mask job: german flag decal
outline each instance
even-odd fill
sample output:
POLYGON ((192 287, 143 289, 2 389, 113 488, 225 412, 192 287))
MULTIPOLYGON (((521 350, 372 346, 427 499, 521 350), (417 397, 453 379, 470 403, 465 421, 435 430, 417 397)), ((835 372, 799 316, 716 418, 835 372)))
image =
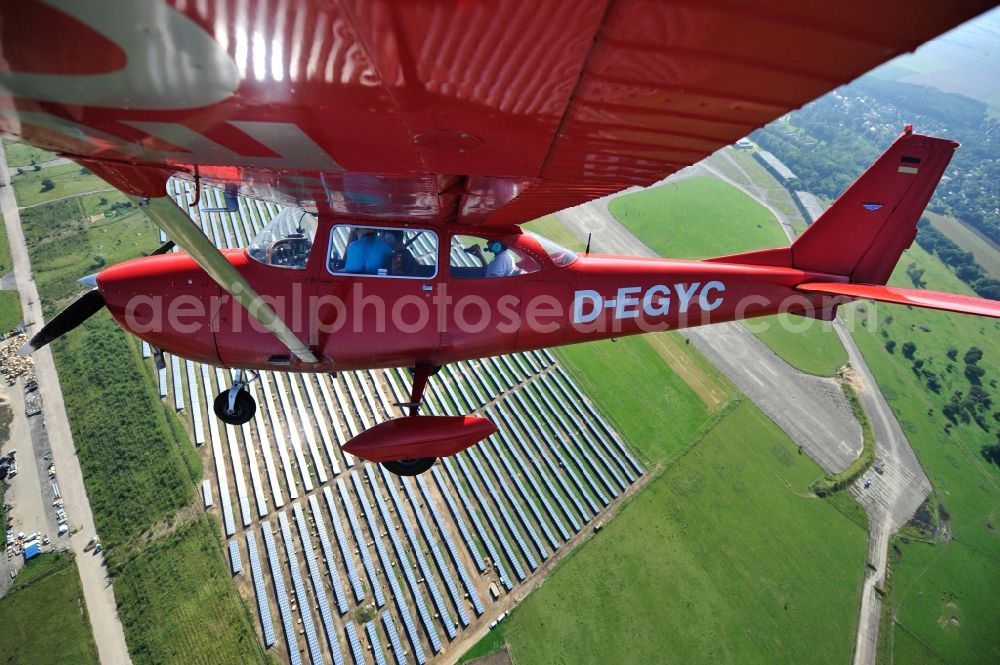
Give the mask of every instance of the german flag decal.
POLYGON ((897 172, 911 174, 917 174, 919 171, 919 165, 921 162, 921 158, 910 156, 902 156, 900 160, 900 165, 897 172))

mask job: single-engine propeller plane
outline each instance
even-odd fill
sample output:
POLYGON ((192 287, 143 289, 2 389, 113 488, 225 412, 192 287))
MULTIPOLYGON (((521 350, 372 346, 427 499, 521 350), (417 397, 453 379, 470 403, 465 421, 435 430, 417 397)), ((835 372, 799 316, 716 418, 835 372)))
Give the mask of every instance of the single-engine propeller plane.
POLYGON ((105 307, 122 327, 162 351, 238 371, 233 385, 216 399, 216 414, 227 423, 247 423, 257 408, 245 387, 260 369, 309 373, 408 366, 415 377, 405 414, 355 436, 344 449, 400 474, 416 474, 496 431, 487 418, 419 415, 426 382, 443 364, 499 354, 790 312, 822 319, 834 318, 838 305, 861 298, 1000 318, 1000 301, 885 286, 958 143, 905 130, 883 155, 791 246, 694 261, 580 255, 518 227, 522 222, 635 185, 650 185, 811 99, 991 6, 968 1, 921 7, 899 2, 814 7, 783 1, 756 6, 618 1, 554 2, 301 2, 282 11, 254 0, 199 2, 46 0, 1 6, 0 41, 8 68, 0 72, 0 129, 71 158, 125 192, 172 241, 149 256, 109 267, 85 281, 94 287, 33 335, 23 352, 39 349, 105 307), (219 251, 165 190, 173 176, 225 187, 231 209, 237 192, 286 205, 246 249, 219 251))

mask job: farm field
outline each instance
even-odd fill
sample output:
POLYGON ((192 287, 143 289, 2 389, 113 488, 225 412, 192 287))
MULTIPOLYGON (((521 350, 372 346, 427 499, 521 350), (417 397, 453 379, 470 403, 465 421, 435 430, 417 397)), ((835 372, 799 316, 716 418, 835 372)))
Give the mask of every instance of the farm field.
MULTIPOLYGON (((1000 424, 992 414, 1000 397, 1000 348, 996 346, 1000 325, 988 319, 884 305, 875 309, 865 304, 878 318, 852 332, 931 482, 950 538, 931 545, 898 537, 890 554, 891 572, 888 611, 896 617, 880 650, 881 663, 917 662, 984 663, 1000 659, 995 635, 1000 631, 996 589, 1000 588, 1000 569, 995 565, 1000 553, 1000 470, 982 457, 982 446, 995 443, 1000 424), (965 376, 964 355, 975 345, 984 355, 975 363, 985 371, 978 385, 992 406, 974 410, 984 424, 977 424, 969 410, 968 396, 974 384, 965 376), (953 424, 944 410, 957 391, 962 407, 953 424), (913 359, 905 358, 901 349, 906 342, 914 343, 913 359), (941 386, 936 392, 929 388, 930 378, 925 372, 931 372, 941 386), (891 354, 885 346, 891 341, 897 343, 891 354), (954 361, 947 353, 954 346, 954 361)), ((890 284, 913 287, 904 269, 913 262, 925 269, 926 288, 971 294, 970 290, 937 259, 916 246, 906 252, 890 284)))
POLYGON ((20 167, 26 167, 32 164, 41 164, 58 158, 58 155, 28 144, 15 141, 8 139, 3 139, 3 147, 5 152, 7 164, 9 168, 20 167))
POLYGON ((850 659, 866 544, 866 532, 827 503, 809 497, 808 485, 822 473, 774 425, 748 402, 733 409, 694 446, 630 502, 613 521, 561 564, 554 576, 521 603, 509 619, 503 634, 515 662, 589 662, 842 663, 850 659))
MULTIPOLYGON (((4 334, 17 325, 21 320, 22 315, 19 297, 16 291, 0 291, 0 334, 4 334)), ((13 270, 11 255, 2 216, 0 214, 0 277, 13 270)))
MULTIPOLYGON (((688 384, 697 381, 709 381, 724 397, 724 401, 714 405, 717 412, 735 397, 735 390, 706 363, 706 368, 694 364, 687 377, 677 373, 659 356, 649 336, 637 336, 559 348, 555 354, 577 382, 596 403, 632 447, 651 465, 671 460, 676 457, 710 419, 713 410, 688 384)), ((676 333, 668 333, 676 339, 676 333)))
POLYGON ((180 526, 172 533, 156 540, 141 553, 125 562, 115 582, 121 616, 129 641, 129 651, 134 663, 188 663, 194 661, 221 663, 264 662, 264 657, 253 630, 248 610, 240 603, 215 536, 216 523, 201 514, 191 522, 180 526))
MULTIPOLYGON (((52 345, 68 414, 98 532, 102 538, 126 636, 135 663, 170 662, 258 662, 262 660, 248 616, 233 585, 226 580, 220 545, 198 512, 192 526, 190 516, 178 518, 178 511, 195 503, 194 485, 202 475, 202 465, 179 419, 160 401, 149 365, 142 362, 138 341, 122 332, 104 311, 52 345)), ((56 201, 22 210, 22 220, 43 309, 49 317, 83 290, 75 280, 110 264, 140 255, 158 246, 156 229, 142 214, 122 204, 122 196, 111 192, 56 201), (102 221, 84 223, 83 218, 104 212, 102 221)))
POLYGON ((989 240, 973 229, 954 218, 925 211, 925 216, 929 218, 934 226, 963 250, 972 253, 977 263, 991 276, 1000 278, 1000 248, 991 244, 989 240))
POLYGON ((114 191, 108 184, 76 164, 70 163, 12 176, 11 181, 15 191, 19 206, 26 207, 53 200, 98 190, 114 191), (51 181, 52 187, 47 190, 42 180, 51 181))
MULTIPOLYGON (((706 178, 694 178, 615 198, 609 207, 614 216, 648 246, 663 257, 695 259, 787 245, 787 240, 769 211, 735 188, 723 182, 706 178)), ((746 326, 791 365, 804 372, 831 377, 847 359, 846 351, 830 327, 815 319, 780 315, 747 321, 746 326)))
POLYGON ((22 568, 12 587, 0 602, 0 659, 5 663, 72 663, 76 665, 97 665, 99 661, 75 563, 71 556, 57 553, 46 553, 31 561, 22 568))

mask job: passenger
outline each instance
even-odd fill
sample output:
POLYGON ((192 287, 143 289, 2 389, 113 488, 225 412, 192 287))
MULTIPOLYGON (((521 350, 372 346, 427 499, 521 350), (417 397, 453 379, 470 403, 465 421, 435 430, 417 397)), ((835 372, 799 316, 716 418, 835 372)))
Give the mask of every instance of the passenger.
POLYGON ((489 278, 496 277, 505 277, 514 274, 516 269, 515 260, 513 255, 504 244, 496 240, 491 240, 488 245, 487 251, 493 253, 494 257, 488 263, 485 257, 481 246, 475 245, 465 249, 466 253, 477 257, 485 268, 485 277, 489 278))
POLYGON ((383 237, 392 250, 392 254, 390 264, 390 274, 397 276, 414 276, 417 264, 416 260, 404 242, 404 237, 402 232, 394 231, 390 231, 385 233, 383 237))
POLYGON ((372 275, 383 274, 388 270, 392 249, 379 235, 377 229, 360 229, 360 237, 347 247, 343 272, 372 275))

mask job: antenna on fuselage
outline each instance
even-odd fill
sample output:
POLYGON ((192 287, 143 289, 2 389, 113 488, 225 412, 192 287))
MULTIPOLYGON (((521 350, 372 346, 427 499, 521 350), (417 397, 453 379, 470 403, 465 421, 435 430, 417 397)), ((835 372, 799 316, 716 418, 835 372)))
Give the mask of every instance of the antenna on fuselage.
POLYGON ((585 250, 585 255, 589 255, 591 244, 592 234, 593 236, 592 232, 588 234, 588 238, 585 250))

